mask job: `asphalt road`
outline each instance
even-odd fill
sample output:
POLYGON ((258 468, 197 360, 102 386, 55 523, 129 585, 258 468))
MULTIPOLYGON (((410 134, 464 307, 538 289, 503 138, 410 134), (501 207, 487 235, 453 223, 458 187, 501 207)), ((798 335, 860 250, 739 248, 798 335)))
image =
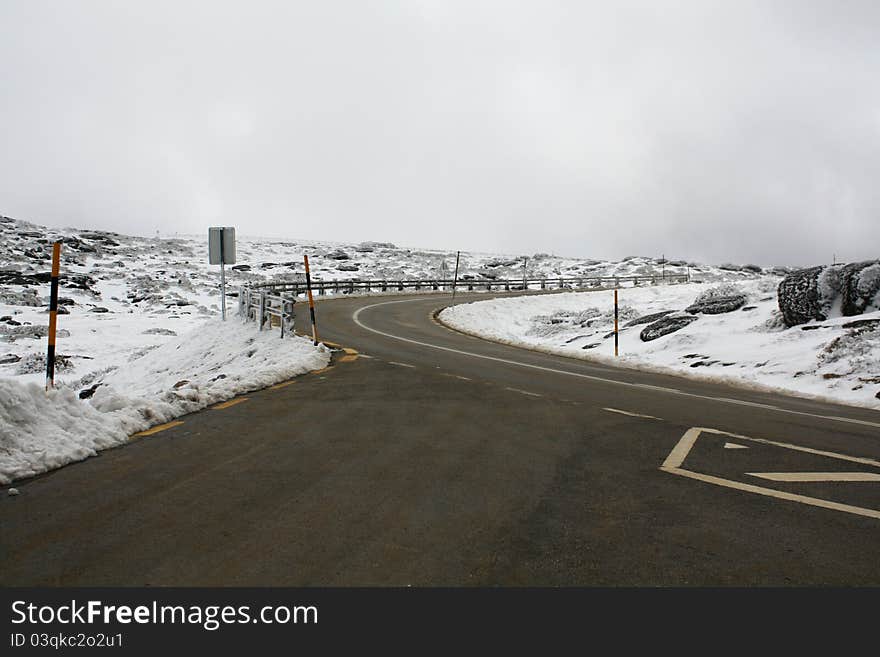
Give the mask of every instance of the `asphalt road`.
POLYGON ((181 418, 183 423, 19 485, 20 496, 0 498, 0 585, 20 585, 876 585, 880 584, 880 413, 583 362, 491 343, 451 331, 432 320, 433 311, 450 303, 448 295, 341 299, 319 303, 320 336, 350 350, 335 352, 333 366, 284 385, 246 395, 235 403, 181 418))

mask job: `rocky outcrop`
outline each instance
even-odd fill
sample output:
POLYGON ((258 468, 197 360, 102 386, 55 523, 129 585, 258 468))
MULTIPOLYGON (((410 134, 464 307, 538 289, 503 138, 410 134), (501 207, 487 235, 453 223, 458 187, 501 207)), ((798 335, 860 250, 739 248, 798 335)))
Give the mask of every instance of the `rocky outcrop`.
POLYGON ((813 267, 793 272, 784 277, 777 289, 777 302, 786 325, 790 327, 815 320, 822 321, 827 319, 832 308, 839 303, 840 313, 844 316, 853 316, 880 307, 880 261, 866 261, 857 263, 813 267))
POLYGON ((640 339, 645 342, 654 340, 679 330, 693 322, 698 320, 698 317, 691 315, 668 315, 644 327, 640 334, 640 339))
POLYGON ((669 310, 648 314, 634 319, 628 322, 624 325, 624 329, 632 326, 654 322, 676 311, 669 310))
POLYGON ((738 309, 745 305, 746 299, 746 295, 730 295, 717 297, 701 302, 696 302, 685 309, 689 314, 720 314, 730 312, 738 309))

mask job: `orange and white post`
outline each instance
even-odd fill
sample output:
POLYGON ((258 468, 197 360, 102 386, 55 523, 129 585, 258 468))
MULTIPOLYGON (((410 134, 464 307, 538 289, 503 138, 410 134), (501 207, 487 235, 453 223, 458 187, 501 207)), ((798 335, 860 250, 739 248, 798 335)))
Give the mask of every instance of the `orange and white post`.
POLYGON ((56 340, 56 333, 58 302, 59 273, 60 269, 60 255, 61 241, 56 241, 53 245, 50 298, 50 311, 48 335, 47 368, 46 373, 46 391, 54 387, 55 346, 56 340))
POLYGON ((313 296, 311 286, 310 271, 309 267, 308 256, 304 254, 305 273, 306 275, 307 291, 312 329, 313 339, 313 343, 316 347, 318 344, 318 337, 315 314, 313 296))

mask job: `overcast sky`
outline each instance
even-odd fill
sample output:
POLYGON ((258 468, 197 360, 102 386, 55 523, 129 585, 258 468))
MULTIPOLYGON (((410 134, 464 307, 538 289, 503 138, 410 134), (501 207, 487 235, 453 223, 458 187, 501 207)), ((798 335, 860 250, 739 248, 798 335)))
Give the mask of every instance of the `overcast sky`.
POLYGON ((233 225, 244 234, 341 241, 381 240, 417 247, 612 258, 648 254, 715 262, 810 264, 880 256, 880 1, 555 1, 401 0, 243 2, 0 0, 0 131, 0 213, 49 225, 97 228, 147 235, 205 231, 208 225, 233 225))

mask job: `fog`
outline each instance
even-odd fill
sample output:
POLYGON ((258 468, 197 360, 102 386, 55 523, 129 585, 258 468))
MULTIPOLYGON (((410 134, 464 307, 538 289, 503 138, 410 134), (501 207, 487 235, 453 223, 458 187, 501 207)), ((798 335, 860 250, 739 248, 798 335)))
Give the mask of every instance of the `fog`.
POLYGON ((210 225, 235 225, 240 234, 341 241, 381 240, 416 247, 612 258, 652 255, 716 262, 803 265, 880 257, 880 47, 880 3, 791 1, 665 2, 495 2, 432 0, 389 2, 116 2, 5 0, 0 5, 0 73, 3 81, 0 213, 48 225, 89 227, 138 234, 201 233, 210 225))

